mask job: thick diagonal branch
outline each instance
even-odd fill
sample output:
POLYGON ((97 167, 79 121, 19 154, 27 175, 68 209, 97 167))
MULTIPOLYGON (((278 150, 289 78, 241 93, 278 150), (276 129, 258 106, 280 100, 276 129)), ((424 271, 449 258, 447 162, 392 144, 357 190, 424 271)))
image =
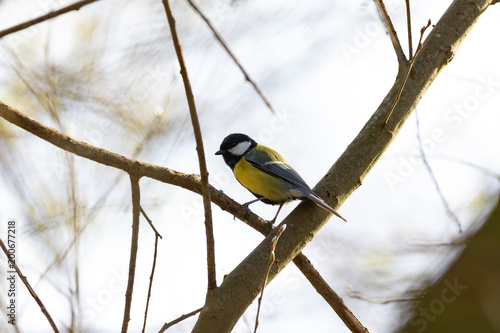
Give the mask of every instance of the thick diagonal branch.
MULTIPOLYGON (((420 56, 415 60, 414 71, 408 80, 405 90, 388 124, 384 127, 384 121, 401 84, 401 71, 386 97, 376 111, 346 150, 316 187, 316 193, 321 194, 330 206, 336 209, 353 193, 392 142, 430 85, 440 72, 452 59, 460 44, 480 16, 491 3, 491 0, 455 0, 437 24, 425 42, 420 56)), ((224 280, 217 292, 209 296, 194 328, 193 333, 230 332, 240 317, 257 296, 262 287, 260 278, 266 273, 267 263, 268 245, 275 232, 273 232, 258 245, 224 280)), ((287 229, 281 237, 280 246, 276 255, 278 263, 271 271, 269 278, 273 278, 292 260, 296 257, 328 220, 330 216, 327 212, 308 202, 303 202, 282 222, 287 224, 287 229)))

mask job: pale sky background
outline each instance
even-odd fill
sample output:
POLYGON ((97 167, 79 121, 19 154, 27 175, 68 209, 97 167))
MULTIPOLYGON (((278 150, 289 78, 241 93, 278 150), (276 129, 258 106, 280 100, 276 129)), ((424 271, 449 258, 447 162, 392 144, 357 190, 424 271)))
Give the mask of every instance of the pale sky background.
MULTIPOLYGON (((238 184, 220 156, 213 155, 227 133, 242 132, 280 152, 311 186, 315 185, 358 133, 393 84, 397 68, 396 57, 373 1, 237 1, 199 2, 199 6, 212 21, 233 52, 270 99, 278 114, 272 115, 198 16, 181 0, 172 3, 201 121, 211 183, 239 202, 247 202, 254 197, 238 184)), ((66 135, 130 157, 156 119, 172 122, 161 134, 146 142, 137 159, 187 173, 198 173, 198 162, 183 89, 161 1, 104 0, 0 40, 0 99, 45 124, 59 128, 27 90, 20 77, 34 77, 32 72, 46 74, 30 83, 43 90, 43 79, 69 77, 75 82, 68 87, 80 98, 66 99, 60 114, 66 135), (121 107, 121 122, 107 114, 111 104, 121 107), (81 73, 91 65, 95 74, 87 77, 81 73)), ((4 240, 7 220, 16 219, 18 228, 18 262, 63 332, 71 317, 67 291, 74 286, 73 262, 78 262, 82 327, 86 332, 116 332, 121 327, 130 249, 131 221, 130 187, 127 176, 123 174, 114 188, 110 186, 121 172, 78 157, 74 158, 82 226, 77 255, 72 247, 67 258, 40 277, 54 260, 55 250, 67 249, 73 236, 63 224, 71 212, 51 207, 50 202, 68 202, 68 169, 64 152, 0 119, 0 129, 17 139, 5 149, 1 172, 0 203, 0 235, 4 240), (30 215, 57 227, 44 232, 31 228, 30 215)), ((448 216, 419 154, 415 112, 393 143, 362 184, 338 211, 349 221, 348 225, 333 217, 303 252, 370 332, 391 332, 403 325, 409 303, 379 304, 351 297, 350 290, 359 291, 374 301, 409 298, 407 291, 420 288, 453 259, 455 247, 431 246, 460 238, 456 225, 448 216)), ((460 47, 454 59, 437 78, 417 107, 421 140, 435 176, 451 208, 467 233, 485 219, 499 190, 500 150, 500 77, 498 32, 500 28, 500 6, 489 7, 460 47), (465 162, 490 170, 494 176, 465 162)), ((190 192, 148 179, 141 179, 141 204, 164 237, 160 242, 153 288, 149 308, 147 332, 156 332, 165 323, 204 305, 206 285, 205 233, 201 197, 190 192)), ((349 332, 342 322, 291 263, 266 289, 258 332, 328 332, 349 332)), ((262 236, 213 204, 218 283, 260 243, 262 236)), ((130 332, 141 331, 152 260, 154 234, 142 218, 130 332)), ((0 30, 70 3, 66 1, 15 1, 0 1, 0 30)), ((23 332, 50 332, 50 326, 19 280, 18 327, 23 332)), ((435 24, 452 1, 420 0, 411 4, 415 49, 420 28, 430 18, 435 24)), ((404 0, 385 2, 405 50, 407 44, 404 0)), ((256 301, 235 326, 234 332, 253 332, 256 301)), ((265 219, 273 217, 277 208, 257 203, 250 208, 265 219)), ((190 332, 196 316, 172 328, 168 332, 190 332)), ((282 209, 280 220, 297 205, 293 202, 282 209)), ((14 332, 1 316, 0 331, 14 332)), ((0 285, 2 303, 7 300, 4 280, 0 285)), ((4 271, 6 260, 0 260, 0 270, 4 271)))

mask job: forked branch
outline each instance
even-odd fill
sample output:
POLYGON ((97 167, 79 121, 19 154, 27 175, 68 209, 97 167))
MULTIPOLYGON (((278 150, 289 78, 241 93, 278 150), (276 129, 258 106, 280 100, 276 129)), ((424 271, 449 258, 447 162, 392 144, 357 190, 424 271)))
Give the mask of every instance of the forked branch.
POLYGON ((397 56, 398 61, 400 70, 405 69, 407 66, 408 61, 405 55, 402 47, 399 40, 395 29, 393 25, 388 12, 383 1, 384 0, 375 0, 379 12, 388 32, 395 51, 397 56))
MULTIPOLYGON (((332 208, 337 209, 355 190, 391 144, 422 97, 443 68, 450 62, 459 46, 480 16, 491 4, 491 0, 455 0, 444 14, 431 32, 414 63, 413 68, 418 75, 409 77, 397 109, 394 110, 391 120, 385 127, 384 124, 388 111, 400 88, 400 80, 397 80, 371 118, 315 188, 315 192, 322 196, 332 208)), ((261 290, 262 286, 258 277, 264 275, 267 268, 266 259, 271 236, 267 237, 230 273, 226 275, 216 294, 207 298, 207 304, 203 309, 194 328, 193 333, 212 333, 230 332, 236 323, 261 290)), ((292 260, 297 256, 305 245, 309 243, 330 217, 327 213, 307 202, 303 202, 282 222, 287 224, 287 232, 282 235, 276 255, 278 265, 274 265, 269 274, 270 281, 292 260)))
MULTIPOLYGON (((149 164, 122 156, 104 149, 98 148, 81 141, 75 140, 63 134, 36 121, 30 117, 0 102, 0 117, 54 145, 64 150, 104 165, 110 166, 141 177, 148 177, 164 183, 171 184, 201 194, 201 184, 198 176, 185 174, 163 167, 149 164)), ((308 280, 333 308, 338 313, 350 313, 352 316, 341 316, 341 318, 355 318, 345 323, 349 327, 360 327, 356 332, 362 332, 362 326, 342 302, 335 303, 330 300, 339 298, 333 290, 324 287, 324 281, 319 274, 303 254, 299 254, 303 260, 294 260, 294 262, 305 275, 308 280)), ((219 206, 264 235, 269 233, 269 223, 262 219, 220 191, 209 185, 211 200, 219 206)))

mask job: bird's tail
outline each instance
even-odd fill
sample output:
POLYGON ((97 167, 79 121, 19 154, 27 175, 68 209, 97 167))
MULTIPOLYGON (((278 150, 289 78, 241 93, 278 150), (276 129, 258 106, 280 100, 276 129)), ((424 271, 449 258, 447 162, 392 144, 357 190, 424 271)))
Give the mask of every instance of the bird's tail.
POLYGON ((313 191, 305 193, 306 197, 314 202, 319 206, 328 211, 329 211, 338 217, 346 222, 348 221, 344 218, 336 211, 327 204, 319 197, 313 192, 311 192, 313 191))

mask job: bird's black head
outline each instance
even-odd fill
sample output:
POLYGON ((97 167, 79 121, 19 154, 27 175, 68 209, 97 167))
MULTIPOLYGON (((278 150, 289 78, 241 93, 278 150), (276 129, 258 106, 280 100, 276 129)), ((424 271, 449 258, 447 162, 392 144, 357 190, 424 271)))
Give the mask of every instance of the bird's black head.
POLYGON ((233 169, 240 159, 245 154, 250 150, 257 146, 257 143, 247 135, 239 133, 235 133, 227 136, 223 141, 220 146, 220 150, 215 153, 217 155, 222 155, 227 165, 233 169))

